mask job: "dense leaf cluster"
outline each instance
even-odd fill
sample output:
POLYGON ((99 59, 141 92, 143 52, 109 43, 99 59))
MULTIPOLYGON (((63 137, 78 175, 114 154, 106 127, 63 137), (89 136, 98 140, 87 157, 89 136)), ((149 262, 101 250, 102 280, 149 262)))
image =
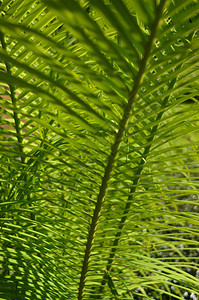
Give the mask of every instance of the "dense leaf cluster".
POLYGON ((53 299, 136 299, 197 299, 199 295, 199 206, 199 147, 198 61, 199 53, 198 31, 199 21, 197 17, 199 8, 198 0, 88 0, 47 0, 43 1, 19 0, 2 0, 0 4, 0 100, 0 208, 0 299, 53 299))

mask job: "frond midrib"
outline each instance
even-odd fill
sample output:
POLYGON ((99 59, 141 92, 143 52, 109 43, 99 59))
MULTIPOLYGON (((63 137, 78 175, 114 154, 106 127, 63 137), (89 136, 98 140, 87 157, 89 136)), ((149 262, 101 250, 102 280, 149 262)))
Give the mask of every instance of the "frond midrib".
POLYGON ((151 51, 154 41, 159 24, 162 14, 162 13, 166 0, 162 0, 159 5, 157 10, 156 17, 152 26, 151 30, 151 34, 147 44, 145 50, 143 57, 140 63, 140 67, 137 75, 134 81, 134 85, 131 92, 130 91, 128 102, 123 112, 123 116, 119 124, 119 128, 117 133, 116 133, 114 142, 111 148, 111 152, 109 156, 107 164, 105 169, 104 174, 97 198, 97 200, 89 230, 84 257, 81 273, 79 285, 78 300, 82 300, 84 291, 88 267, 89 263, 89 259, 92 248, 93 242, 98 220, 100 215, 102 205, 106 192, 116 156, 119 150, 119 147, 123 137, 126 127, 127 123, 129 119, 132 106, 139 90, 140 85, 144 76, 145 71, 148 59, 149 59, 151 51))

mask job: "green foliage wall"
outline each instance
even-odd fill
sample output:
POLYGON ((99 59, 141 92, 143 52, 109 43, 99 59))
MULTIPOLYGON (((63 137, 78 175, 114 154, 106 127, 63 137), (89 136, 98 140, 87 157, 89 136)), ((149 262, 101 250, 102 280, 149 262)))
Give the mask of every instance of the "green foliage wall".
POLYGON ((193 299, 199 297, 199 206, 199 148, 198 59, 199 55, 198 46, 198 0, 109 0, 71 1, 55 0, 36 1, 24 0, 2 0, 0 4, 1 15, 0 22, 0 133, 0 209, 0 299, 80 299, 193 299))

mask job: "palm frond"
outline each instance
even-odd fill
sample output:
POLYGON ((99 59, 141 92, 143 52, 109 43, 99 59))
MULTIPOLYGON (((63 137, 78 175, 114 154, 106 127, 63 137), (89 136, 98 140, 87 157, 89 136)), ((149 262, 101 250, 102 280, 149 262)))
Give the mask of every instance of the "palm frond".
POLYGON ((199 110, 198 97, 198 1, 189 0, 131 1, 126 0, 108 1, 63 1, 59 0, 31 1, 5 0, 0 5, 1 12, 0 87, 1 97, 0 132, 1 175, 0 182, 1 198, 0 299, 152 299, 180 299, 193 293, 198 297, 198 246, 199 242, 198 191, 199 167, 198 163, 199 127, 198 114, 199 110))

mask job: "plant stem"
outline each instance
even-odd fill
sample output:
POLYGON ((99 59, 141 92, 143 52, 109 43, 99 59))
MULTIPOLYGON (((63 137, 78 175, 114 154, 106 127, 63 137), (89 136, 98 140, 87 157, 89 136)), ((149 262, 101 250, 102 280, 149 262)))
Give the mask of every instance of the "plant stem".
POLYGON ((98 220, 100 215, 102 205, 106 192, 115 159, 118 152, 119 147, 122 140, 125 129, 130 116, 130 112, 138 91, 143 78, 146 66, 152 47, 156 34, 160 19, 162 15, 162 11, 166 0, 162 0, 159 5, 157 11, 156 17, 153 25, 151 30, 151 34, 147 44, 145 50, 143 57, 140 63, 140 67, 137 75, 134 81, 134 85, 130 93, 128 103, 124 109, 123 116, 119 124, 119 129, 116 134, 114 142, 111 148, 111 152, 109 156, 107 164, 99 191, 96 204, 93 215, 89 230, 85 253, 82 268, 80 279, 78 296, 78 300, 83 299, 86 279, 89 261, 90 254, 91 252, 98 220))

